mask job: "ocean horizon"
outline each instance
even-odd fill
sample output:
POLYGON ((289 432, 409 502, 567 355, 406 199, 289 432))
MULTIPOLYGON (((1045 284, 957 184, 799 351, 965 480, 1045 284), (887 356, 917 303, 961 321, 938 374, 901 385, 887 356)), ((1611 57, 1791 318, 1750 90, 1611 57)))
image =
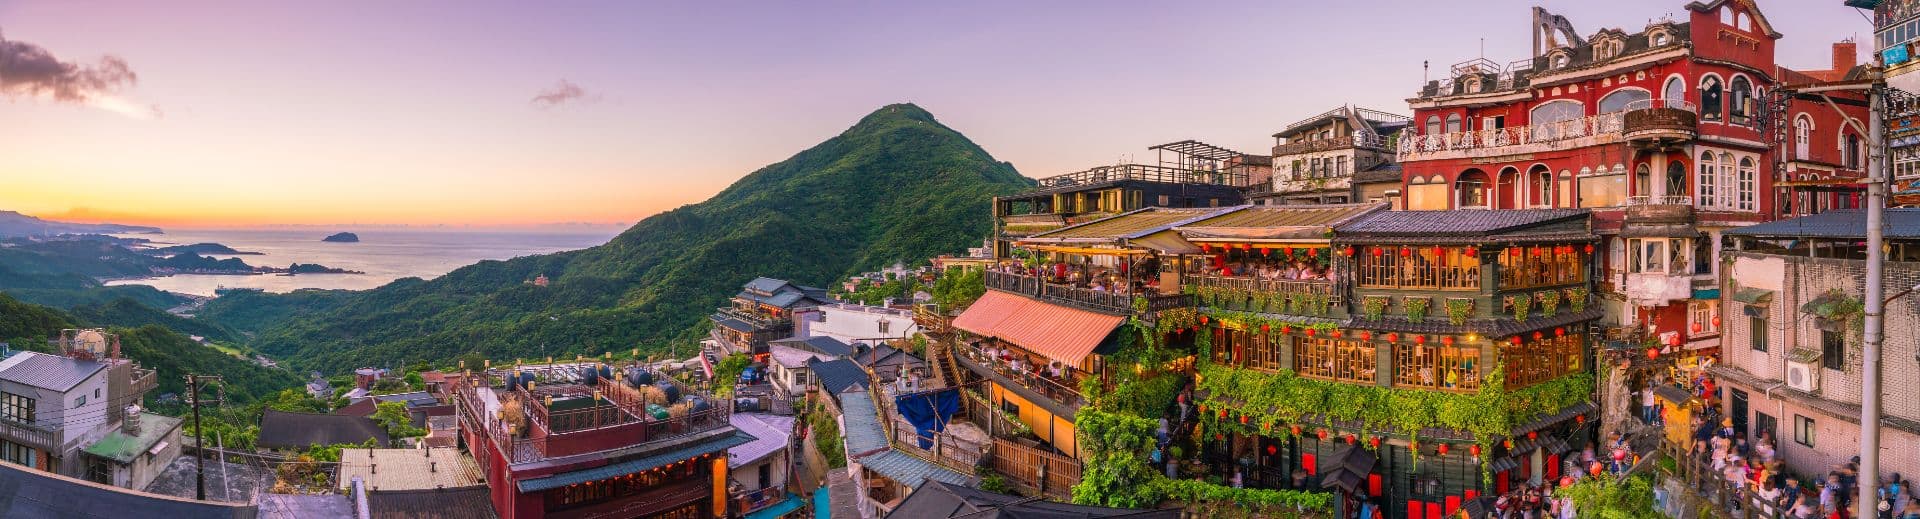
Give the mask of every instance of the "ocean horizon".
POLYGON ((180 274, 171 276, 109 280, 106 285, 147 285, 170 292, 213 297, 219 288, 249 288, 281 293, 307 288, 361 290, 376 288, 398 279, 412 277, 431 279, 482 260, 495 260, 581 249, 605 243, 622 229, 510 230, 481 230, 418 228, 373 228, 317 227, 308 229, 185 229, 158 234, 128 234, 123 237, 149 239, 155 247, 201 243, 219 243, 240 251, 260 254, 208 255, 217 258, 239 258, 250 265, 284 267, 296 262, 359 271, 365 274, 235 275, 180 274), (341 231, 352 232, 361 237, 358 243, 322 242, 322 238, 341 231))

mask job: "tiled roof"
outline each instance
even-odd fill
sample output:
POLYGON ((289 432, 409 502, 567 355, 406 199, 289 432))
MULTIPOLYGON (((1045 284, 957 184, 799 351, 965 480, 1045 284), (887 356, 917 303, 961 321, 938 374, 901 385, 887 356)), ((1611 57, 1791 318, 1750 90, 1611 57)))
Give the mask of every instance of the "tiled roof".
POLYGON ((830 394, 837 394, 846 390, 850 387, 857 386, 864 389, 871 386, 866 373, 858 364, 844 358, 828 361, 809 361, 807 365, 819 381, 822 388, 830 394))
POLYGON ((410 407, 438 405, 439 403, 438 398, 424 391, 418 391, 414 392, 379 395, 374 395, 373 400, 383 403, 386 402, 404 402, 410 407))
POLYGON ((1351 183, 1367 183, 1400 182, 1403 178, 1403 171, 1400 165, 1396 163, 1382 163, 1371 168, 1354 174, 1351 183))
POLYGON ((889 447, 885 432, 878 420, 877 409, 869 394, 865 392, 854 392, 841 395, 840 404, 844 424, 842 433, 845 439, 845 452, 851 457, 863 456, 889 447))
POLYGON ((1584 209, 1552 209, 1496 210, 1465 209, 1441 211, 1382 211, 1373 213, 1336 227, 1336 233, 1343 237, 1442 236, 1476 236, 1509 233, 1547 224, 1571 220, 1583 220, 1589 213, 1584 209))
POLYGON ((12 382, 65 393, 106 367, 104 363, 93 361, 83 361, 61 356, 29 351, 19 353, 0 362, 0 379, 12 382))
POLYGON ((1330 227, 1350 221, 1372 212, 1387 209, 1385 203, 1355 204, 1251 206, 1246 206, 1201 220, 1181 225, 1174 228, 1185 238, 1191 241, 1207 241, 1211 239, 1306 238, 1323 240, 1330 227))
POLYGON ((455 449, 342 449, 340 456, 339 481, 344 489, 354 477, 359 477, 369 490, 409 490, 462 487, 483 484, 483 476, 472 457, 463 455, 455 449))
POLYGON ((304 449, 312 445, 359 444, 371 439, 383 445, 390 441, 388 433, 372 420, 365 417, 354 416, 286 412, 268 408, 263 413, 256 443, 260 447, 274 449, 279 448, 304 449))
POLYGON ((756 440, 753 436, 729 428, 730 435, 718 436, 673 450, 630 460, 577 471, 566 472, 544 477, 522 480, 517 483, 518 490, 523 493, 543 491, 579 483, 632 474, 709 454, 726 450, 756 440))
POLYGON ((875 347, 854 357, 855 362, 864 367, 871 368, 876 365, 902 365, 907 366, 924 365, 926 361, 912 353, 883 344, 875 347))
POLYGON ((774 363, 787 368, 805 368, 810 361, 826 358, 825 356, 809 351, 786 346, 777 342, 769 345, 769 356, 774 363))
POLYGON ((367 492, 368 509, 373 519, 494 519, 498 517, 490 500, 489 487, 483 485, 458 488, 367 492))
POLYGON ((336 415, 368 417, 377 412, 377 401, 372 398, 365 398, 353 402, 348 405, 335 410, 331 413, 336 415))
POLYGON ((1111 240, 1137 238, 1226 211, 1235 208, 1173 208, 1151 207, 1107 218, 1063 228, 1035 235, 1027 239, 1039 241, 1084 241, 1111 240))
MULTIPOLYGON (((1833 210, 1817 214, 1758 224, 1725 231, 1722 235, 1761 237, 1836 238, 1864 238, 1866 233, 1865 212, 1857 209, 1833 210)), ((1920 239, 1920 208, 1887 208, 1883 222, 1885 237, 1891 239, 1920 239)))
POLYGON ((139 427, 139 435, 128 435, 123 428, 111 431, 101 439, 85 447, 84 451, 95 456, 112 459, 121 463, 130 463, 139 455, 154 449, 165 438, 182 424, 183 420, 179 418, 143 412, 138 415, 139 427))
POLYGON ((917 488, 929 481, 938 481, 958 485, 964 485, 970 483, 971 477, 943 467, 915 456, 896 450, 887 450, 867 457, 860 458, 858 462, 864 467, 910 488, 917 488))
POLYGON ((1111 508, 1032 500, 1018 496, 995 493, 937 480, 918 487, 886 517, 892 519, 963 517, 974 519, 1048 519, 1122 517, 1137 519, 1174 519, 1179 517, 1179 510, 1175 509, 1149 511, 1136 509, 1111 508))
POLYGON ((755 441, 728 449, 730 467, 737 467, 754 462, 788 447, 794 421, 793 417, 758 413, 736 413, 729 418, 734 427, 755 437, 755 441))
POLYGON ((995 337, 1070 366, 1076 366, 1108 337, 1124 321, 1124 317, 1099 313, 1047 303, 1006 292, 988 291, 952 322, 954 327, 986 337, 995 337))
POLYGON ((754 326, 741 320, 726 316, 716 314, 709 317, 717 325, 737 331, 745 333, 750 333, 754 331, 754 326))
POLYGON ((82 518, 105 519, 138 516, 190 519, 235 519, 256 517, 259 513, 254 505, 243 503, 227 503, 199 501, 134 491, 24 468, 10 463, 0 463, 0 518, 82 518))

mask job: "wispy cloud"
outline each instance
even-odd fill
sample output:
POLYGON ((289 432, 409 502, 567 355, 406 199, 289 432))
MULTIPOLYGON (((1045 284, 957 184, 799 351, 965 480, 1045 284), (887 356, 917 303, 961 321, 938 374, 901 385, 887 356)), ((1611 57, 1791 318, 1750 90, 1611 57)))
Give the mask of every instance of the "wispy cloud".
POLYGON ((541 91, 529 101, 535 106, 544 109, 575 102, 591 102, 599 99, 598 94, 591 94, 583 88, 565 79, 561 79, 553 86, 541 91))
POLYGON ((120 90, 138 83, 138 77, 125 60, 113 55, 102 56, 97 63, 90 65, 62 61, 44 48, 28 42, 8 40, 0 33, 0 94, 12 99, 29 98, 101 109, 140 119, 159 118, 162 114, 156 106, 143 106, 115 94, 120 90))

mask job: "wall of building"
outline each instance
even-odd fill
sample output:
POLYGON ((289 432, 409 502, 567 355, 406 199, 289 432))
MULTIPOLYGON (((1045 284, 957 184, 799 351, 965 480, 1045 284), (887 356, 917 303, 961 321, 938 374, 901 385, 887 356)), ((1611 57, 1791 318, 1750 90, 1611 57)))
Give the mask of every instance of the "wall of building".
POLYGON ((887 339, 909 338, 920 331, 910 312, 858 305, 831 305, 818 307, 797 316, 798 337, 830 337, 849 344, 872 344, 887 339))

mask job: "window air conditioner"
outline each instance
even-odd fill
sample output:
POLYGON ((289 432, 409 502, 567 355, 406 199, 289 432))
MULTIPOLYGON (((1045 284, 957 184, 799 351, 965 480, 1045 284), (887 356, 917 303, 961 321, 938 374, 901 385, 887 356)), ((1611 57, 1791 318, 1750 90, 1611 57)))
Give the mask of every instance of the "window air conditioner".
POLYGON ((1787 365, 1787 385, 1794 390, 1810 393, 1817 392, 1819 387, 1818 377, 1820 370, 1812 362, 1789 361, 1787 365))

